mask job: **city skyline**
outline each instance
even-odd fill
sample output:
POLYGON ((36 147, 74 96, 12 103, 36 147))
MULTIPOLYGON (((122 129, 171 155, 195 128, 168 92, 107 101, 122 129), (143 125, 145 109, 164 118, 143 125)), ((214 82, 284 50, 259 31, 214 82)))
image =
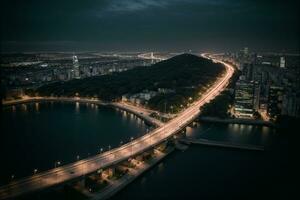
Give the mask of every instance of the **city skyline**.
POLYGON ((0 152, 1 159, 0 182, 0 199, 27 200, 70 200, 171 199, 266 199, 274 198, 290 199, 292 185, 290 181, 294 173, 289 169, 294 165, 290 154, 300 119, 300 2, 295 0, 243 0, 87 0, 75 1, 53 0, 3 0, 0 4, 1 8, 0 61, 0 125, 1 129, 0 152))
POLYGON ((39 51, 174 51, 186 51, 190 50, 199 51, 235 51, 245 46, 255 51, 299 52, 299 27, 300 19, 298 10, 300 2, 292 0, 283 2, 279 1, 246 1, 224 0, 204 1, 190 0, 186 1, 170 0, 157 1, 153 0, 94 1, 90 0, 84 2, 38 1, 25 2, 21 1, 1 1, 1 52, 39 51))

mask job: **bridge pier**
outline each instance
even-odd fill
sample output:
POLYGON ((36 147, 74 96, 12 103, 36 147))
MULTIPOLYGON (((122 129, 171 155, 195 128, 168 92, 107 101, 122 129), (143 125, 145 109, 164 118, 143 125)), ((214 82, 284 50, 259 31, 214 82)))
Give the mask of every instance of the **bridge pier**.
POLYGON ((115 173, 116 168, 114 167, 112 167, 108 169, 108 171, 109 177, 113 176, 115 173))
POLYGON ((198 123, 195 121, 192 122, 187 126, 191 128, 197 127, 198 123))
POLYGON ((197 127, 198 126, 198 122, 194 121, 193 121, 192 125, 193 123, 193 127, 197 127))
POLYGON ((154 147, 154 149, 162 152, 166 149, 169 143, 169 142, 170 141, 166 140, 164 141, 158 145, 154 147))
POLYGON ((174 137, 174 140, 177 140, 185 137, 186 136, 185 132, 181 131, 179 132, 175 135, 174 135, 173 139, 174 137))
POLYGON ((101 178, 103 179, 111 177, 115 174, 115 169, 117 168, 113 167, 111 167, 105 170, 101 173, 101 178))
POLYGON ((184 128, 177 133, 176 135, 178 135, 180 137, 185 137, 186 135, 186 130, 187 132, 186 128, 187 127, 184 128))
POLYGON ((149 150, 137 156, 136 157, 135 159, 139 161, 143 161, 150 157, 154 154, 154 149, 150 149, 152 150, 149 150))

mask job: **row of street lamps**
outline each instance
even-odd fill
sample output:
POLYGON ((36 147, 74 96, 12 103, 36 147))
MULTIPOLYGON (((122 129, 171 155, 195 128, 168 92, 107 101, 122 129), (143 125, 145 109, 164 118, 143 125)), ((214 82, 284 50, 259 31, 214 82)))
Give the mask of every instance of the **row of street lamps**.
MULTIPOLYGON (((61 161, 55 161, 54 166, 55 169, 61 165, 61 161)), ((36 167, 33 171, 33 175, 37 174, 38 170, 36 167)), ((15 175, 13 173, 11 176, 11 180, 14 180, 15 179, 15 175)), ((78 154, 76 157, 77 162, 78 161, 80 160, 80 156, 78 154)), ((100 154, 103 153, 104 149, 102 148, 100 148, 100 154)), ((108 146, 108 151, 112 150, 111 149, 111 145, 108 146)), ((130 142, 132 142, 134 138, 135 137, 131 137, 130 140, 130 142)), ((124 145, 123 144, 123 141, 120 141, 120 146, 124 145)), ((131 146, 131 154, 133 153, 133 149, 131 146)))
MULTIPOLYGON (((59 161, 55 161, 54 166, 54 168, 56 168, 62 163, 59 161)), ((37 174, 38 170, 36 167, 33 171, 33 175, 37 174)), ((11 177, 12 182, 15 178, 15 176, 13 173, 11 176, 11 177)), ((77 161, 79 158, 79 156, 77 156, 77 161)))
MULTIPOLYGON (((61 165, 61 162, 59 161, 55 161, 54 166, 54 168, 56 168, 61 165)), ((36 167, 33 171, 34 176, 38 171, 38 170, 36 167)), ((133 146, 131 146, 131 155, 133 155, 133 146)), ((79 161, 80 157, 78 154, 76 157, 77 161, 79 161)), ((100 148, 100 154, 103 153, 103 148, 100 148)), ((14 173, 12 176, 11 174, 11 176, 12 181, 15 177, 14 173)), ((111 145, 108 146, 108 151, 112 150, 111 149, 111 145)), ((131 144, 134 138, 132 136, 130 139, 131 144)), ((123 141, 120 141, 120 146, 124 145, 123 144, 123 141)), ((173 108, 175 107, 171 106, 170 107, 172 111, 173 114, 173 108)), ((189 101, 193 100, 192 99, 192 97, 189 97, 189 101)), ((180 107, 183 108, 183 106, 181 103, 180 107)))
MULTIPOLYGON (((55 161, 54 166, 55 170, 61 163, 60 161, 55 161)), ((34 176, 38 171, 38 170, 36 167, 33 171, 34 176)), ((13 175, 10 177, 13 179, 16 177, 13 175)))

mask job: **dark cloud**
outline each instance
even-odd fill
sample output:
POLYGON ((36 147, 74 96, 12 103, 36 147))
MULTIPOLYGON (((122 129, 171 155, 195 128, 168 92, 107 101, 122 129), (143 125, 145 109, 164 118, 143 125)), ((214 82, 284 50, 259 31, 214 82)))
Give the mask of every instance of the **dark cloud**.
POLYGON ((297 1, 287 0, 283 2, 278 0, 247 0, 243 1, 233 0, 110 0, 80 0, 76 1, 50 0, 1 0, 1 50, 54 50, 58 48, 69 50, 174 50, 185 50, 189 49, 202 50, 235 50, 246 45, 253 49, 260 50, 284 50, 299 51, 299 5, 297 1))

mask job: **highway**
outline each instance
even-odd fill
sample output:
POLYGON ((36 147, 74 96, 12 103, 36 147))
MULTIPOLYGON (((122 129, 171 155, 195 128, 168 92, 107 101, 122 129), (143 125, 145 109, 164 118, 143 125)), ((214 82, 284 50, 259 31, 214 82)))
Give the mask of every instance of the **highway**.
POLYGON ((131 105, 126 103, 118 102, 114 102, 116 103, 111 103, 112 106, 119 108, 123 110, 128 111, 145 120, 153 125, 158 127, 163 125, 164 123, 159 120, 152 117, 150 117, 150 114, 156 111, 154 111, 137 106, 131 105))
MULTIPOLYGON (((191 122, 198 116, 200 112, 199 108, 217 96, 220 92, 224 90, 234 72, 233 66, 218 60, 213 59, 214 62, 218 62, 224 65, 226 69, 226 73, 214 83, 208 91, 202 95, 200 99, 191 104, 188 108, 182 111, 174 118, 168 122, 139 138, 135 139, 128 143, 111 150, 86 159, 80 160, 76 162, 58 167, 47 171, 38 173, 32 176, 11 182, 11 183, 0 188, 0 199, 4 199, 39 190, 65 182, 96 171, 101 168, 104 168, 110 166, 127 159, 134 155, 141 153, 164 141, 175 134, 191 122)), ((201 56, 208 58, 204 53, 201 56)))

